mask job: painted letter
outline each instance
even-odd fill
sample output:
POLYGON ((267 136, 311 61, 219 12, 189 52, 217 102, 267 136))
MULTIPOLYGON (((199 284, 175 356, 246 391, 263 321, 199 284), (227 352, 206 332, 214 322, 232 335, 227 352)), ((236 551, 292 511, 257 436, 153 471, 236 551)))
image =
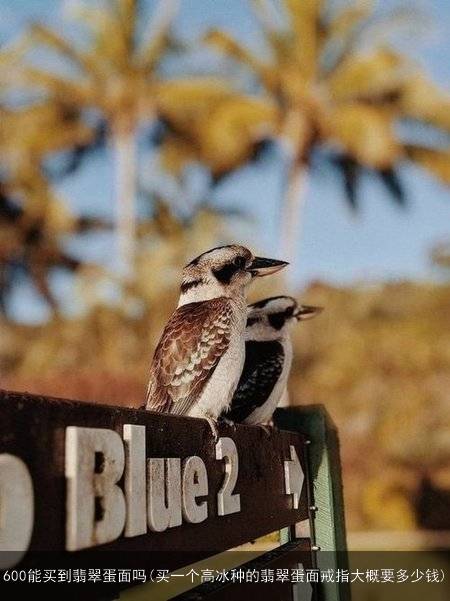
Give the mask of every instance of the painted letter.
POLYGON ((147 495, 148 509, 148 526, 153 531, 160 532, 172 527, 181 525, 182 521, 181 498, 181 462, 179 458, 150 458, 148 461, 148 491, 147 495))
POLYGON ((240 511, 240 495, 233 492, 238 476, 238 455, 236 446, 233 440, 227 437, 221 437, 216 445, 216 459, 220 460, 225 459, 225 476, 223 485, 217 495, 218 509, 218 515, 222 516, 238 512, 240 511))
POLYGON ((125 424, 123 428, 123 437, 125 445, 126 460, 125 461, 125 493, 127 510, 124 535, 127 537, 131 537, 147 533, 146 498, 146 479, 145 436, 145 426, 137 425, 125 424))
POLYGON ((29 545, 33 529, 34 505, 33 484, 27 466, 20 458, 10 454, 0 454, 0 569, 6 569, 18 563, 25 553, 29 545))
POLYGON ((192 523, 198 523, 204 521, 207 517, 208 512, 206 500, 199 503, 195 502, 197 497, 208 495, 208 484, 207 473, 205 465, 201 458, 197 456, 191 456, 184 461, 183 468, 183 515, 186 521, 192 523))
POLYGON ((124 467, 124 453, 122 441, 119 435, 113 430, 70 426, 66 428, 66 464, 67 494, 66 549, 72 551, 102 544, 112 541, 119 537, 124 528, 126 510, 123 492, 116 484, 122 475, 124 467))

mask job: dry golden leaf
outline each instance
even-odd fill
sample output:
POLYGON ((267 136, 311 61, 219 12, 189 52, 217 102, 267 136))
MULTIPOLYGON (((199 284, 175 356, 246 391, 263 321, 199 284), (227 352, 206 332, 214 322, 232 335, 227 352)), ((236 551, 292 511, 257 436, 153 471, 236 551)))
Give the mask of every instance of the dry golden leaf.
POLYGON ((315 75, 318 67, 319 39, 319 20, 320 10, 323 3, 322 0, 303 0, 301 3, 296 0, 284 0, 284 4, 289 18, 289 22, 294 35, 291 39, 291 46, 293 51, 292 58, 295 56, 296 60, 301 72, 304 77, 311 80, 315 75))
POLYGON ((429 171, 443 182, 450 185, 450 150, 439 150, 423 147, 408 145, 406 149, 407 156, 416 163, 429 171))
POLYGON ((339 102, 343 100, 359 98, 380 98, 398 89, 405 69, 405 60, 396 53, 388 50, 380 50, 368 55, 350 56, 328 79, 329 93, 334 100, 339 102))
POLYGON ((357 26, 371 15, 373 11, 373 0, 356 0, 353 4, 342 9, 332 20, 327 28, 327 33, 328 41, 340 38, 340 39, 348 37, 357 26))
POLYGON ((188 163, 198 159, 198 153, 196 153, 193 144, 180 137, 173 135, 168 135, 163 141, 158 151, 158 154, 161 165, 167 172, 177 177, 181 175, 184 168, 188 163))
POLYGON ((224 173, 240 165, 248 159, 252 153, 255 143, 273 134, 275 130, 277 121, 277 112, 274 105, 265 101, 247 97, 228 98, 217 105, 207 120, 202 121, 199 140, 201 156, 205 163, 209 165, 215 174, 224 173))
POLYGON ((204 42, 212 46, 229 57, 239 61, 245 64, 255 71, 258 75, 263 75, 266 66, 247 48, 240 43, 232 36, 225 32, 216 29, 212 29, 206 33, 203 39, 204 42))
POLYGON ((175 128, 189 132, 198 125, 199 121, 206 119, 209 112, 222 100, 232 94, 231 90, 221 80, 206 78, 198 78, 167 81, 155 87, 155 101, 157 110, 162 117, 170 122, 175 128))
POLYGON ((54 30, 40 23, 36 23, 31 26, 30 34, 33 40, 38 43, 42 44, 46 46, 69 59, 88 73, 95 76, 99 74, 98 69, 92 55, 78 50, 76 46, 72 44, 66 39, 54 30))
POLYGON ((358 162, 371 168, 382 169, 392 166, 401 155, 401 148, 396 138, 391 114, 376 107, 360 103, 355 103, 338 107, 332 112, 328 122, 331 136, 349 155, 355 157, 358 162))
POLYGON ((401 89, 401 95, 399 101, 399 105, 400 109, 405 116, 430 123, 447 131, 450 131, 450 100, 449 95, 440 89, 422 73, 416 73, 404 82, 401 89))
POLYGON ((45 226, 53 236, 64 233, 70 233, 73 229, 76 223, 76 219, 70 210, 67 203, 58 198, 50 197, 47 203, 47 206, 45 212, 45 226))

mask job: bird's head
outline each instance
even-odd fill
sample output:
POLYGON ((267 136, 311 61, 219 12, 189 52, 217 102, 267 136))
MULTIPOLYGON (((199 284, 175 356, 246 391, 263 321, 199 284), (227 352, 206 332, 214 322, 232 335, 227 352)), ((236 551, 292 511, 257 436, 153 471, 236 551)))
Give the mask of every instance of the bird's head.
POLYGON ((315 306, 305 305, 298 304, 296 300, 289 296, 278 296, 261 300, 248 306, 247 318, 246 337, 249 340, 259 340, 263 341, 280 339, 288 332, 292 324, 305 320, 310 319, 322 312, 323 308, 315 306))
POLYGON ((224 296, 231 297, 243 294, 246 288, 254 278, 272 274, 282 269, 287 265, 285 261, 256 257, 246 247, 234 244, 211 249, 198 256, 185 266, 182 273, 180 304, 184 304, 224 296))

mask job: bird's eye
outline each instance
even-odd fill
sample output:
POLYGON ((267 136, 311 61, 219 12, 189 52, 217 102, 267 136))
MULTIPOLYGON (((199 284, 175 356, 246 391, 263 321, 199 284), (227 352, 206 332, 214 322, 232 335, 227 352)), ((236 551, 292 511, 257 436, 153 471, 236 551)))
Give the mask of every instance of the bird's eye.
POLYGON ((246 327, 250 327, 259 322, 259 318, 257 317, 248 317, 247 320, 246 327))
POLYGON ((275 313, 271 314, 268 316, 268 320, 270 324, 274 329, 279 330, 284 326, 286 319, 286 315, 282 312, 278 312, 280 313, 275 313))
POLYGON ((245 257, 236 257, 231 261, 227 263, 222 267, 218 268, 213 268, 212 271, 215 276, 221 283, 225 284, 229 284, 233 276, 239 271, 245 268, 246 262, 245 257))

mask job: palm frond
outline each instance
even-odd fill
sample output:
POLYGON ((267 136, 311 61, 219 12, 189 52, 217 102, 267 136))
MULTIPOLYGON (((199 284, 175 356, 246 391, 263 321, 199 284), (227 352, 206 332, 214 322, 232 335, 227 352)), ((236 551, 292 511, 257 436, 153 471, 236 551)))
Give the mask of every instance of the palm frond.
POLYGON ((450 150, 441 150, 428 148, 423 146, 407 145, 405 148, 407 156, 413 162, 427 170, 444 183, 446 184, 450 184, 450 150))
POLYGON ((163 56, 165 51, 170 44, 170 30, 179 8, 179 0, 160 0, 146 28, 146 38, 142 43, 138 51, 138 59, 140 64, 144 70, 150 72, 154 70, 163 56))
POLYGON ((77 66, 87 75, 94 76, 98 76, 98 67, 95 60, 95 55, 90 55, 78 50, 76 46, 68 41, 58 33, 50 28, 39 23, 36 23, 31 26, 30 35, 37 43, 46 46, 69 59, 73 64, 77 66))
POLYGON ((231 88, 224 82, 218 79, 206 78, 196 79, 174 79, 155 86, 155 103, 159 116, 174 130, 180 132, 190 132, 201 121, 208 118, 209 113, 217 103, 232 94, 231 88))
POLYGON ((399 100, 399 107, 402 115, 423 122, 428 123, 442 129, 447 132, 450 132, 450 98, 448 94, 441 89, 422 73, 416 71, 402 83, 401 92, 399 100))
POLYGON ((341 155, 333 158, 333 163, 337 168, 341 175, 344 185, 345 197, 350 209, 355 213, 358 209, 358 185, 361 169, 357 162, 353 160, 350 156, 345 155, 341 155))
POLYGON ((374 5, 373 0, 357 0, 352 5, 344 7, 335 14, 327 24, 326 28, 327 36, 327 42, 332 43, 338 40, 344 40, 350 37, 358 27, 366 21, 368 17, 372 14, 374 5))
POLYGON ((398 92, 404 78, 406 67, 406 60, 396 52, 386 49, 379 49, 369 54, 349 56, 337 69, 332 71, 328 78, 328 84, 330 92, 334 100, 340 102, 348 100, 379 98, 394 92, 398 92))
POLYGON ((399 176, 397 172, 391 168, 386 169, 382 169, 376 172, 380 178, 383 184, 389 193, 391 198, 401 207, 405 207, 407 203, 407 199, 406 194, 399 176))
POLYGON ((370 168, 379 169, 389 168, 394 164, 401 154, 401 147, 396 137, 392 116, 389 112, 363 103, 354 103, 335 107, 329 123, 331 137, 344 148, 346 153, 354 157, 356 161, 370 168))
MULTIPOLYGON (((359 209, 359 201, 358 194, 359 182, 365 171, 369 171, 363 166, 359 164, 350 156, 346 155, 341 155, 333 158, 333 163, 338 169, 341 174, 343 180, 345 192, 345 198, 351 210, 355 212, 359 209)), ((390 197, 395 203, 401 207, 406 207, 406 194, 398 174, 393 168, 375 170, 371 172, 378 177, 388 192, 390 197)))
POLYGON ((211 29, 204 35, 203 40, 206 44, 210 45, 228 57, 238 61, 252 69, 258 76, 262 78, 266 72, 267 66, 261 61, 247 48, 235 39, 234 37, 227 33, 216 29, 211 29))
POLYGON ((279 31, 282 25, 281 20, 280 10, 276 10, 279 8, 278 3, 276 5, 270 0, 251 0, 251 4, 255 18, 258 22, 260 27, 266 36, 271 36, 275 31, 279 31))
POLYGON ((210 168, 213 174, 221 175, 228 172, 243 164, 253 156, 255 145, 260 141, 274 134, 277 123, 277 113, 276 108, 273 104, 262 99, 242 96, 236 96, 225 99, 214 107, 207 121, 202 121, 199 140, 201 158, 210 168))
POLYGON ((134 52, 136 41, 136 27, 139 15, 139 0, 116 0, 116 9, 121 28, 124 46, 128 55, 131 56, 134 52))
POLYGON ((311 79, 316 73, 318 65, 318 59, 320 48, 320 14, 323 4, 323 0, 303 0, 301 3, 296 0, 284 0, 284 5, 289 18, 289 23, 294 35, 291 44, 293 48, 293 52, 297 57, 297 63, 304 78, 311 79))
POLYGON ((158 153, 160 163, 164 170, 175 177, 180 178, 186 165, 194 161, 199 160, 199 150, 195 145, 195 141, 190 141, 174 134, 170 134, 165 136, 159 148, 158 153))
POLYGON ((8 193, 8 185, 1 181, 0 186, 0 220, 9 223, 14 223, 19 220, 23 213, 21 209, 11 197, 8 193))
POLYGON ((82 166, 83 162, 91 156, 95 152, 100 149, 105 147, 106 143, 106 125, 103 120, 98 125, 91 130, 91 135, 88 141, 82 143, 80 142, 76 143, 72 140, 68 151, 64 152, 62 167, 54 168, 50 168, 46 165, 45 170, 50 179, 54 180, 58 180, 74 173, 82 166))
POLYGON ((90 47, 89 56, 92 56, 94 69, 93 73, 100 81, 104 81, 109 72, 121 72, 127 66, 127 60, 131 55, 133 49, 128 46, 128 40, 121 14, 121 10, 117 0, 112 0, 103 7, 94 3, 77 5, 75 15, 90 35, 90 47))
POLYGON ((52 95, 56 98, 75 104, 88 105, 94 100, 93 95, 93 90, 90 84, 87 80, 80 80, 74 81, 54 74, 47 71, 25 65, 16 71, 8 75, 8 81, 22 89, 31 91, 36 89, 52 95))

